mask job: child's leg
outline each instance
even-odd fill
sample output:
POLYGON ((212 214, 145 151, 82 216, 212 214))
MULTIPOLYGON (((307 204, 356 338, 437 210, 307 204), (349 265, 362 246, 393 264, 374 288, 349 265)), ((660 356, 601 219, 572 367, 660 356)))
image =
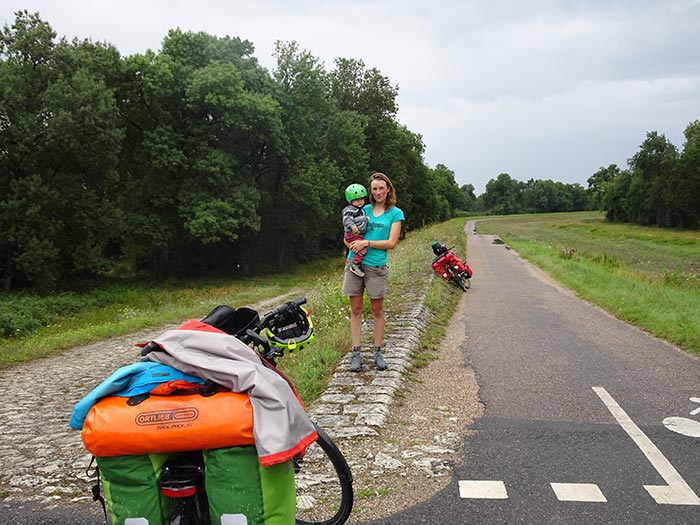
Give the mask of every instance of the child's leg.
MULTIPOLYGON (((354 255, 353 260, 354 264, 361 264, 364 259, 366 253, 366 249, 364 249, 354 255)), ((356 235, 351 233, 344 233, 344 237, 345 241, 350 242, 357 240, 361 240, 364 238, 360 235, 356 235)))

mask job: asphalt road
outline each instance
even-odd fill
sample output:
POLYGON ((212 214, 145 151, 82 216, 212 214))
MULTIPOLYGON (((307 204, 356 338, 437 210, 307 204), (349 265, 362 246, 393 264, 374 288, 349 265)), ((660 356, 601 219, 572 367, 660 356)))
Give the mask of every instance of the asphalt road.
POLYGON ((690 397, 700 397, 700 361, 576 298, 556 285, 492 236, 468 234, 469 262, 475 273, 468 295, 470 314, 468 324, 464 326, 463 365, 475 369, 485 412, 470 428, 478 431, 464 440, 464 463, 456 469, 452 483, 434 498, 376 523, 398 525, 484 523, 570 524, 587 523, 614 524, 700 524, 700 438, 671 431, 662 422, 670 415, 700 421, 699 404, 690 397))

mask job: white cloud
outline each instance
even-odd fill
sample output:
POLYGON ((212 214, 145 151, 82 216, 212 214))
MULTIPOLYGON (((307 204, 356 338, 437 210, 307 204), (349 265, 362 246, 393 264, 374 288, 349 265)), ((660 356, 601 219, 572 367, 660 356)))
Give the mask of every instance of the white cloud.
POLYGON ((252 41, 260 64, 272 69, 274 41, 296 41, 331 69, 336 57, 361 58, 368 67, 376 67, 399 88, 399 120, 424 138, 428 164, 443 163, 455 171, 459 184, 472 183, 480 193, 488 180, 505 171, 518 180, 546 178, 584 184, 597 167, 615 162, 624 167, 650 130, 664 133, 679 149, 683 145, 682 131, 690 121, 700 118, 700 48, 697 44, 697 29, 700 25, 700 1, 615 0, 611 2, 536 0, 517 1, 439 0, 374 1, 308 0, 293 2, 278 0, 206 0, 198 2, 75 0, 59 2, 44 0, 7 0, 0 8, 0 18, 11 24, 17 9, 36 11, 61 35, 111 42, 125 55, 158 49, 169 28, 235 36, 252 41))

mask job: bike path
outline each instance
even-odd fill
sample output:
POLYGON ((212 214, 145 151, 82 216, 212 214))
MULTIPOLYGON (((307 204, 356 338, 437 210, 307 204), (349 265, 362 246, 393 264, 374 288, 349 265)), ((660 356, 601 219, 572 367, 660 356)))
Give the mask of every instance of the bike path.
POLYGON ((474 235, 470 226, 468 238, 468 257, 475 274, 467 298, 471 314, 464 328, 463 365, 475 369, 485 412, 470 428, 477 431, 464 440, 464 464, 455 468, 452 484, 432 499, 375 523, 390 524, 533 523, 700 523, 700 438, 670 431, 662 422, 670 416, 700 419, 691 413, 699 406, 689 398, 700 396, 700 361, 576 298, 557 287, 492 236, 474 235))

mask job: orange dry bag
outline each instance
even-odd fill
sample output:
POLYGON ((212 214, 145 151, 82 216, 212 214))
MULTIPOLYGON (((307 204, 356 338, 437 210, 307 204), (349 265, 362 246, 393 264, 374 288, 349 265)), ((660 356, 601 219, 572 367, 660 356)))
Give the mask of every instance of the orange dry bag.
POLYGON ((148 394, 131 398, 115 396, 106 397, 100 400, 90 409, 82 429, 82 439, 88 451, 97 457, 105 457, 163 452, 175 452, 254 444, 252 407, 247 394, 225 391, 206 396, 199 393, 179 395, 156 395, 148 394))

